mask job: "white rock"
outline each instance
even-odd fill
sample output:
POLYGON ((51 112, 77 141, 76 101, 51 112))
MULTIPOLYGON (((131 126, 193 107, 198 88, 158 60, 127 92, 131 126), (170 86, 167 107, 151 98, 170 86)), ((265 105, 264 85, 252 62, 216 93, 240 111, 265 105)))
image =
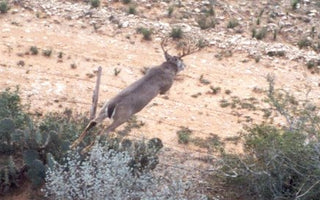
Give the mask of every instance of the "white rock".
POLYGON ((126 21, 122 23, 122 27, 125 28, 127 28, 129 25, 129 21, 126 21))

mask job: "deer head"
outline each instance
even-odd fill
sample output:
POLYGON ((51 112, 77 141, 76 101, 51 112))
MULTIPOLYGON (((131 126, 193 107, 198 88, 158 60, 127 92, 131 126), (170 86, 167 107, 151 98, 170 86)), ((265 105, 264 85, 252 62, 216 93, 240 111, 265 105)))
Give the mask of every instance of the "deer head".
POLYGON ((183 62, 182 56, 183 57, 184 57, 188 55, 192 54, 200 50, 198 48, 194 46, 192 47, 190 44, 184 45, 183 44, 182 51, 179 55, 180 56, 171 56, 165 48, 165 44, 167 43, 168 38, 166 38, 162 40, 161 45, 162 50, 163 50, 166 61, 175 65, 175 67, 176 65, 178 70, 176 71, 178 72, 182 71, 185 67, 185 65, 183 62))

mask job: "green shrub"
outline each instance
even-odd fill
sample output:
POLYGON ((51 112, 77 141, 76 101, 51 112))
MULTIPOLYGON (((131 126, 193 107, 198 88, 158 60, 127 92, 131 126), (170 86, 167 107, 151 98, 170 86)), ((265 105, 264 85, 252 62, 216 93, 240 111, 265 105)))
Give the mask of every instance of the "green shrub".
POLYGON ((52 49, 44 49, 46 50, 42 50, 44 51, 42 52, 44 56, 49 57, 50 57, 52 53, 52 49))
POLYGON ((181 144, 188 144, 191 140, 191 136, 192 132, 189 128, 185 127, 181 127, 181 129, 177 131, 178 138, 178 142, 181 144))
POLYGON ((224 145, 219 136, 215 135, 212 135, 206 138, 202 138, 198 137, 192 138, 192 142, 193 144, 202 148, 205 148, 211 151, 219 150, 222 151, 223 149, 223 145, 224 145))
POLYGON ((209 80, 205 79, 203 74, 201 74, 199 80, 200 83, 204 85, 209 85, 211 82, 209 80))
POLYGON ((118 76, 121 71, 121 69, 115 68, 114 69, 114 76, 118 76))
POLYGON ((221 89, 222 88, 218 87, 210 86, 211 92, 211 93, 215 95, 219 93, 220 93, 221 89))
POLYGON ((292 10, 296 10, 298 6, 298 5, 300 2, 300 0, 291 0, 291 6, 292 10))
POLYGON ((125 4, 128 4, 132 1, 130 0, 123 0, 121 1, 125 4))
POLYGON ((169 6, 167 13, 168 17, 171 17, 174 11, 174 6, 169 6))
POLYGON ((257 18, 256 23, 256 25, 260 25, 260 18, 261 17, 257 18))
POLYGON ((206 16, 205 15, 200 17, 199 17, 197 21, 198 24, 201 29, 203 29, 214 28, 216 24, 216 22, 214 17, 206 16))
POLYGON ((170 35, 173 39, 181 39, 183 36, 183 32, 181 28, 179 27, 175 27, 173 28, 172 29, 170 35))
POLYGON ((100 6, 100 0, 90 0, 90 3, 91 7, 96 8, 100 6))
POLYGON ((311 41, 307 38, 303 38, 299 40, 297 44, 300 49, 311 46, 311 41))
POLYGON ((266 37, 267 33, 267 29, 268 28, 264 27, 259 30, 258 31, 255 29, 252 30, 252 36, 259 40, 261 40, 266 37))
POLYGON ((237 19, 233 18, 231 19, 230 19, 227 25, 227 28, 231 28, 232 29, 239 25, 239 21, 237 19))
POLYGON ((0 13, 7 13, 10 8, 7 1, 6 0, 2 0, 0 3, 0 13))
POLYGON ((35 46, 31 46, 30 49, 32 55, 37 55, 39 52, 37 47, 35 46))
POLYGON ((141 27, 137 28, 137 33, 139 33, 143 35, 143 39, 147 40, 151 40, 152 39, 151 37, 152 33, 152 29, 144 28, 145 27, 141 27))
POLYGON ((320 41, 315 42, 312 46, 313 50, 317 52, 320 52, 320 41))
POLYGON ((208 46, 208 41, 202 38, 200 38, 199 40, 198 38, 197 44, 196 44, 199 49, 200 47, 200 49, 205 47, 208 46))
POLYGON ((291 95, 281 90, 275 90, 274 85, 274 79, 268 76, 269 88, 267 92, 267 101, 272 108, 267 109, 273 112, 268 116, 270 119, 275 111, 278 116, 280 114, 287 122, 280 127, 270 123, 264 123, 251 126, 246 128, 243 134, 244 152, 242 155, 229 154, 223 154, 221 160, 215 163, 219 168, 214 177, 216 178, 220 177, 230 187, 237 188, 240 193, 245 193, 250 196, 254 196, 254 199, 268 200, 273 199, 299 199, 303 200, 318 199, 320 195, 320 162, 319 158, 320 136, 320 118, 318 114, 319 109, 308 101, 299 104, 291 95))
POLYGON ((136 6, 134 5, 130 5, 128 9, 128 13, 131 14, 135 15, 137 12, 136 6))

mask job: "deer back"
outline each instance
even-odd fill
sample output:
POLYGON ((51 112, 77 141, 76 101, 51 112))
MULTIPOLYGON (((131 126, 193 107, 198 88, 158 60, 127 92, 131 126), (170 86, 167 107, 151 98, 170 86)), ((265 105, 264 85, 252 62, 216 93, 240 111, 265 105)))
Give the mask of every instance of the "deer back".
POLYGON ((141 78, 133 83, 123 90, 116 96, 108 102, 108 117, 111 117, 111 112, 112 114, 114 108, 119 105, 126 106, 127 109, 133 114, 137 113, 142 109, 155 97, 160 93, 162 94, 169 90, 173 83, 174 78, 176 74, 176 70, 172 64, 166 62, 161 65, 150 69, 149 69, 147 73, 141 78))

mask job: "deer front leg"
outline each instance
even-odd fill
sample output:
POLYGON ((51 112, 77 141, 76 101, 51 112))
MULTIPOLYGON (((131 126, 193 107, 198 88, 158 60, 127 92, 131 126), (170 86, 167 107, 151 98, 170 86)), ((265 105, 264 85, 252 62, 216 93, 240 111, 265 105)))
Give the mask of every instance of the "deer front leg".
POLYGON ((78 138, 79 139, 75 140, 71 146, 71 149, 75 149, 77 147, 87 134, 90 129, 94 127, 97 123, 97 122, 92 120, 92 122, 91 120, 85 129, 78 138))

